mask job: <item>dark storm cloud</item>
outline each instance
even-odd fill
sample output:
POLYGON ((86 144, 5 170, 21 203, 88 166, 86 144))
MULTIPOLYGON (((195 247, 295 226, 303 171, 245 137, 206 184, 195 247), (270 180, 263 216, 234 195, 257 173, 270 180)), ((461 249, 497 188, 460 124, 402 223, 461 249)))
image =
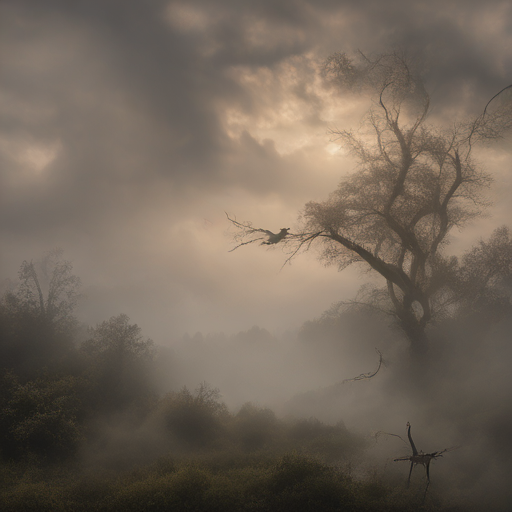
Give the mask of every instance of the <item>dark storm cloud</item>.
MULTIPOLYGON (((362 50, 370 54, 394 48, 405 48, 425 70, 441 109, 455 104, 477 113, 492 94, 511 82, 511 10, 508 2, 455 2, 307 1, 295 0, 247 2, 220 0, 175 2, 20 0, 6 0, 1 6, 0 162, 2 166, 1 236, 7 249, 10 275, 15 263, 57 245, 88 260, 90 251, 102 261, 88 262, 90 274, 100 273, 99 266, 111 258, 127 269, 140 266, 140 259, 161 251, 159 244, 173 245, 166 228, 180 233, 208 218, 221 238, 223 210, 246 208, 257 216, 284 215, 287 220, 308 199, 321 199, 349 166, 329 158, 319 142, 327 145, 333 95, 318 80, 319 65, 331 52, 362 50), (301 143, 305 133, 317 137, 301 143), (147 241, 147 233, 154 229, 153 238, 147 241)), ((191 270, 192 251, 210 250, 187 240, 180 255, 172 256, 174 268, 186 268, 202 283, 217 271, 207 265, 191 270)), ((163 256, 154 263, 154 276, 163 271, 174 273, 163 256)), ((223 279, 217 279, 217 294, 224 297, 223 279)))

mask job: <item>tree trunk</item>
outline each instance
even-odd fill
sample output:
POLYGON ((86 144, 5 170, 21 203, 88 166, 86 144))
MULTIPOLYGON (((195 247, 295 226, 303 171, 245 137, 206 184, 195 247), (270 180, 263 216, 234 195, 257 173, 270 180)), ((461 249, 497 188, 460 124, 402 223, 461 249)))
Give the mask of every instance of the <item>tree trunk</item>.
POLYGON ((428 347, 428 338, 425 332, 425 329, 420 327, 416 321, 415 323, 416 325, 408 323, 405 325, 401 325, 410 343, 410 349, 412 354, 419 357, 423 357, 427 353, 428 347))

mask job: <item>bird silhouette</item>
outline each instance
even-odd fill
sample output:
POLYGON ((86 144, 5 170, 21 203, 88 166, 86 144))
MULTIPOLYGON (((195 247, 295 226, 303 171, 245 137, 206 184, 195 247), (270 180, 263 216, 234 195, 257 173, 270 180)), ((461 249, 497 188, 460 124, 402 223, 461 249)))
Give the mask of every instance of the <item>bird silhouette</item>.
POLYGON ((270 245, 278 243, 286 237, 290 228, 282 228, 280 232, 276 234, 271 231, 267 230, 261 230, 268 235, 268 237, 267 241, 263 241, 262 244, 270 245))

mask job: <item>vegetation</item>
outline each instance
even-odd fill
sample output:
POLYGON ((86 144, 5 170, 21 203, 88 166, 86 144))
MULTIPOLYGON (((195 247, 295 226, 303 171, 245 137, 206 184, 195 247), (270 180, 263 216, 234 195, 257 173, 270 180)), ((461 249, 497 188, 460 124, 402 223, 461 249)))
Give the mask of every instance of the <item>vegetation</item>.
POLYGON ((99 471, 84 473, 55 468, 42 474, 33 471, 20 474, 22 470, 15 466, 2 467, 0 501, 3 511, 14 512, 29 510, 54 511, 163 511, 172 510, 206 512, 211 511, 283 512, 291 510, 302 512, 332 511, 373 512, 409 512, 421 510, 432 510, 458 512, 475 510, 471 506, 457 507, 422 501, 422 492, 397 492, 397 482, 382 482, 375 478, 357 481, 338 468, 329 466, 312 457, 293 453, 281 456, 229 454, 221 457, 176 459, 163 457, 151 464, 121 473, 99 471))
MULTIPOLYGON (((364 122, 369 131, 358 134, 347 130, 333 130, 334 138, 355 155, 359 162, 359 169, 342 180, 337 190, 324 202, 308 202, 302 211, 298 231, 285 234, 280 238, 262 242, 270 245, 279 243, 290 251, 289 260, 300 251, 320 245, 324 263, 337 265, 340 270, 357 263, 384 279, 385 288, 366 288, 357 302, 382 309, 392 315, 410 343, 413 354, 424 354, 427 347, 426 327, 434 320, 458 313, 469 301, 493 309, 496 317, 511 302, 496 286, 498 280, 511 277, 510 257, 512 244, 509 230, 503 227, 460 261, 445 254, 450 230, 462 227, 482 213, 488 203, 484 193, 492 178, 473 160, 473 148, 479 144, 499 139, 512 125, 512 103, 500 102, 499 93, 482 109, 483 115, 447 127, 429 124, 430 98, 420 73, 399 53, 379 55, 373 60, 361 54, 359 61, 344 54, 334 54, 325 63, 325 78, 341 90, 356 89, 368 93, 374 102, 364 122), (476 269, 485 267, 489 259, 493 262, 492 270, 481 273, 476 269)), ((237 230, 235 237, 237 247, 260 241, 271 232, 230 218, 237 230)))
MULTIPOLYGON (((425 495, 418 486, 405 491, 403 478, 375 471, 355 476, 352 471, 368 447, 368 440, 348 430, 343 423, 327 424, 317 419, 278 418, 272 410, 249 402, 233 412, 224 404, 219 391, 201 382, 193 392, 186 387, 159 395, 154 378, 159 350, 126 315, 115 316, 90 329, 79 325, 74 316, 79 280, 73 276, 71 264, 53 258, 53 289, 59 290, 60 306, 53 310, 41 284, 42 299, 27 288, 27 283, 43 282, 37 272, 38 264, 23 263, 19 286, 7 292, 0 302, 0 509, 7 511, 45 510, 86 511, 142 510, 249 511, 359 511, 472 510, 461 498, 456 506, 425 495)), ((323 338, 328 359, 339 359, 337 335, 347 320, 333 311, 318 321, 305 324, 299 343, 323 338)), ((503 242, 492 237, 489 243, 483 242, 466 256, 466 267, 486 284, 499 277, 502 263, 494 261, 493 243, 500 247, 503 242)), ((506 413, 494 406, 492 415, 486 413, 483 429, 490 431, 490 448, 502 454, 508 448, 494 420, 507 421, 506 413)), ((260 334, 265 346, 270 346, 267 331, 254 329, 236 340, 257 343, 260 334)), ((448 418, 460 413, 436 395, 436 409, 448 418)), ((485 311, 472 295, 466 310, 485 311)), ((463 396, 465 389, 454 384, 459 378, 456 374, 450 386, 463 396)), ((482 284, 469 273, 466 282, 478 287, 482 284)), ((460 400, 468 410, 464 414, 474 414, 466 398, 460 400)), ((491 304, 500 297, 489 295, 483 303, 491 304)), ((482 397, 487 407, 491 402, 488 396, 482 397)), ((483 405, 473 398, 480 411, 483 405)), ((351 318, 356 323, 365 319, 351 318)))
MULTIPOLYGON (((154 372, 157 349, 125 315, 119 315, 88 329, 81 328, 74 316, 79 280, 72 273, 72 266, 53 254, 38 263, 22 263, 19 287, 6 293, 0 303, 1 335, 0 414, 0 509, 7 511, 31 510, 283 510, 292 507, 298 510, 336 510, 349 504, 354 510, 362 510, 356 484, 341 472, 327 466, 327 462, 347 459, 363 450, 365 442, 342 425, 330 426, 315 420, 279 420, 271 410, 247 403, 235 414, 229 411, 217 390, 202 382, 193 393, 186 388, 159 397, 151 376, 154 372), (45 289, 37 268, 47 268, 50 286, 45 289), (34 359, 33 348, 40 357, 34 359)), ((368 496, 364 506, 373 503, 368 496)))

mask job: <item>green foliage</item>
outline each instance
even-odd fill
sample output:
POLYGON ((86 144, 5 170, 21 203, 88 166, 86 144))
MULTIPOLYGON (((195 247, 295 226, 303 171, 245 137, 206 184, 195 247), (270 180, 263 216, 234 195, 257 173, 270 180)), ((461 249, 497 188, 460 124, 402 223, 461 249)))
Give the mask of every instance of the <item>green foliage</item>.
MULTIPOLYGON (((245 463, 237 456, 222 468, 207 458, 188 460, 157 466, 153 465, 128 474, 116 475, 68 473, 65 478, 61 473, 27 476, 0 489, 0 507, 2 511, 63 510, 72 512, 93 511, 99 512, 136 511, 156 512, 169 510, 207 512, 314 512, 318 511, 385 512, 404 512, 422 510, 421 500, 399 487, 388 487, 375 480, 355 482, 340 470, 323 464, 312 458, 293 453, 257 463, 252 459, 245 459, 245 463)), ((458 509, 444 507, 440 504, 435 508, 441 512, 458 509)))
POLYGON ((10 454, 16 451, 16 446, 13 442, 13 434, 12 430, 14 425, 13 419, 10 413, 9 406, 19 385, 18 380, 13 372, 4 370, 0 374, 0 445, 1 455, 10 454))
POLYGON ((72 264, 63 260, 61 252, 56 251, 35 263, 23 262, 19 274, 20 282, 17 288, 6 293, 0 301, 0 457, 16 459, 34 456, 43 460, 66 458, 74 454, 91 423, 101 415, 116 413, 129 409, 141 419, 145 418, 156 401, 152 371, 154 366, 152 341, 142 337, 139 326, 130 323, 127 315, 119 315, 89 330, 89 338, 79 350, 77 322, 73 315, 77 300, 80 280, 72 274, 72 264))
POLYGON ((105 510, 106 504, 117 489, 114 479, 105 475, 100 472, 82 475, 75 479, 67 482, 67 500, 69 504, 67 510, 71 510, 87 512, 105 510))
POLYGON ((0 301, 0 368, 13 370, 24 379, 31 379, 36 377, 43 367, 56 371, 70 371, 76 366, 75 353, 73 343, 75 332, 70 323, 67 330, 61 325, 57 325, 53 322, 33 311, 24 307, 13 293, 9 292, 0 301))
POLYGON ((59 249, 50 252, 37 263, 23 261, 19 273, 20 284, 16 295, 23 308, 48 320, 57 325, 65 324, 70 322, 80 296, 79 292, 81 285, 80 278, 72 274, 72 263, 63 259, 63 251, 59 249))
POLYGON ((112 317, 108 320, 101 323, 95 328, 90 330, 90 338, 83 344, 82 348, 87 354, 94 355, 104 353, 111 353, 121 359, 128 357, 138 357, 147 358, 151 357, 153 348, 153 341, 142 336, 140 327, 136 324, 130 324, 128 315, 123 314, 112 317))
POLYGON ((160 403, 158 413, 164 426, 172 437, 189 448, 202 448, 212 446, 219 441, 225 432, 224 420, 228 418, 228 412, 226 406, 220 400, 220 393, 218 389, 212 389, 205 383, 201 383, 193 394, 184 386, 181 391, 167 394, 160 403))
POLYGON ((49 485, 45 482, 27 483, 23 482, 10 491, 2 493, 0 504, 2 512, 56 512, 69 510, 65 499, 58 485, 49 485))
POLYGON ((106 412, 112 413, 125 409, 130 406, 146 408, 154 396, 154 387, 151 376, 153 361, 153 341, 142 336, 140 327, 136 324, 130 324, 128 315, 121 314, 101 323, 95 328, 89 330, 89 339, 84 342, 81 347, 81 352, 86 362, 86 378, 88 386, 85 398, 86 405, 91 413, 106 412))
POLYGON ((273 469, 272 484, 272 489, 276 492, 280 492, 287 488, 295 486, 300 486, 306 479, 323 476, 329 469, 325 465, 321 464, 318 460, 294 454, 282 456, 275 465, 273 469))
POLYGON ((74 453, 82 436, 77 420, 77 413, 79 406, 77 395, 77 383, 73 377, 66 377, 60 378, 49 375, 44 375, 35 380, 21 385, 12 373, 4 373, 1 382, 1 392, 2 408, 0 412, 0 427, 1 431, 0 444, 3 455, 10 457, 30 453, 48 459, 68 457, 74 453))
POLYGON ((512 238, 509 230, 505 225, 494 231, 488 240, 482 240, 463 256, 458 272, 454 290, 461 299, 463 305, 461 313, 468 316, 477 314, 483 320, 497 321, 501 319, 512 310, 510 296, 503 287, 504 283, 512 278, 512 238))
POLYGON ((194 511, 207 510, 206 492, 211 484, 211 477, 206 471, 193 467, 184 467, 178 471, 161 477, 151 474, 141 481, 137 481, 128 486, 123 485, 118 487, 116 494, 109 501, 104 510, 116 511, 120 510, 129 511, 162 511, 173 510, 194 511))
POLYGON ((73 314, 79 297, 80 279, 72 273, 72 264, 62 259, 62 251, 53 251, 36 263, 23 261, 19 273, 19 281, 17 287, 7 292, 0 301, 0 368, 8 368, 13 370, 24 379, 31 379, 38 375, 42 367, 57 371, 67 368, 67 372, 75 364, 73 360, 74 350, 73 343, 78 324, 73 314))
POLYGON ((361 438, 349 432, 342 422, 335 425, 327 425, 314 418, 306 420, 298 420, 291 428, 288 434, 288 437, 292 443, 302 447, 304 452, 314 454, 321 457, 323 461, 335 462, 351 456, 361 451, 365 446, 365 441, 361 438))
POLYGON ((259 450, 271 445, 281 433, 280 425, 273 411, 267 408, 260 408, 250 403, 246 403, 241 408, 234 419, 233 432, 235 440, 246 450, 259 450))

